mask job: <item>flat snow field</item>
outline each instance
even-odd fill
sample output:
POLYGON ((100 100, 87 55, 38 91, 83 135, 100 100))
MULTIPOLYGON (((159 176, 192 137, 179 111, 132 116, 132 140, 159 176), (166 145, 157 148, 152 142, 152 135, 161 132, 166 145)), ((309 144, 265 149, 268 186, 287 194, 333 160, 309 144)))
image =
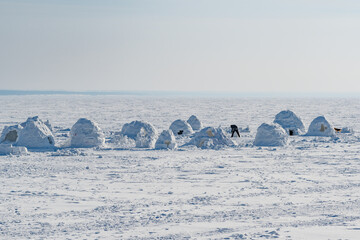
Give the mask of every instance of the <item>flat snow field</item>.
MULTIPOLYGON (((5 126, 23 122, 29 117, 38 115, 42 120, 50 120, 54 130, 58 148, 54 151, 30 151, 28 155, 16 156, 0 156, 0 239, 277 239, 360 239, 360 111, 360 99, 352 98, 307 99, 237 98, 159 98, 153 97, 48 95, 50 96, 0 96, 0 130, 5 126), (168 128, 175 119, 187 120, 192 114, 196 115, 205 126, 228 127, 233 124, 243 127, 249 126, 251 132, 234 139, 239 146, 213 150, 206 150, 193 147, 180 148, 173 151, 145 149, 128 149, 110 142, 114 132, 120 131, 123 124, 136 120, 143 120, 152 123, 160 132, 168 128), (335 138, 292 136, 289 145, 284 147, 254 147, 252 143, 258 126, 264 122, 271 123, 278 112, 287 109, 294 111, 303 121, 306 129, 315 117, 323 115, 336 127, 352 127, 356 132, 351 134, 337 134, 335 138), (69 129, 81 116, 93 120, 99 124, 107 138, 107 147, 90 149, 60 148, 68 139, 69 129)), ((179 139, 183 143, 189 139, 179 139)))

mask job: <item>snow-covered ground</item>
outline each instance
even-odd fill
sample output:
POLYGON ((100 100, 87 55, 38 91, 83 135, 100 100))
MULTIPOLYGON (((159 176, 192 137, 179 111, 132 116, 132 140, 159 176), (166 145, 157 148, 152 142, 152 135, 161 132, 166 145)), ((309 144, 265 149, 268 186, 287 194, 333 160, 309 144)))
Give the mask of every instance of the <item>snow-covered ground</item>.
MULTIPOLYGON (((333 99, 189 98, 170 98, 111 96, 52 96, 0 96, 0 128, 23 122, 29 117, 38 115, 42 120, 50 120, 55 133, 56 146, 60 146, 68 141, 69 130, 80 117, 96 121, 107 137, 107 146, 100 148, 60 148, 55 150, 29 151, 29 155, 13 156, 0 156, 0 239, 147 239, 151 238, 180 239, 360 239, 360 99, 333 99), (176 150, 124 149, 109 141, 114 132, 119 132, 124 124, 136 120, 151 122, 161 134, 176 119, 187 119, 194 114, 199 118, 205 127, 229 127, 231 123, 243 127, 250 126, 251 133, 242 133, 242 138, 234 138, 238 145, 217 150, 182 147, 176 150), (289 145, 284 147, 254 147, 252 143, 258 126, 263 122, 271 123, 277 113, 287 109, 294 111, 303 120, 306 130, 314 118, 323 115, 335 128, 351 127, 356 133, 344 134, 337 133, 335 138, 319 137, 291 136, 289 145)), ((180 144, 189 139, 183 137, 180 144)))

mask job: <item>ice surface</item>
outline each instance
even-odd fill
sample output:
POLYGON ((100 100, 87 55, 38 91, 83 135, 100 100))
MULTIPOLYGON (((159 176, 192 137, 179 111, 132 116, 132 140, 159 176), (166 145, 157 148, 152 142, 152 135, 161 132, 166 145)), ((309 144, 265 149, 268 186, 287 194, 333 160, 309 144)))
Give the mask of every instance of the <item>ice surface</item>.
MULTIPOLYGON (((360 119, 359 99, 323 99, 195 98, 161 98, 113 96, 0 96, 2 111, 0 118, 0 128, 15 125, 30 116, 39 115, 43 119, 49 119, 52 124, 56 141, 60 143, 69 139, 68 130, 82 115, 99 123, 107 139, 124 124, 134 119, 150 121, 160 131, 167 130, 173 119, 196 114, 207 127, 229 126, 234 123, 240 126, 249 126, 252 131, 233 139, 238 145, 217 150, 186 147, 171 151, 153 150, 136 148, 128 149, 108 148, 64 149, 36 152, 18 156, 0 156, 0 180, 1 186, 0 203, 0 239, 322 239, 357 239, 360 230, 360 183, 359 179, 360 169, 360 119), (258 126, 264 122, 272 122, 275 115, 283 109, 293 109, 307 127, 316 116, 324 115, 336 126, 353 128, 353 133, 336 133, 334 138, 303 136, 290 137, 288 146, 260 148, 252 146, 258 126)), ((183 141, 190 141, 192 137, 185 137, 183 141)), ((126 146, 127 141, 120 139, 126 146)))
POLYGON ((282 127, 276 123, 272 124, 263 123, 263 124, 258 127, 254 143, 255 146, 283 146, 287 144, 288 142, 288 135, 282 127))

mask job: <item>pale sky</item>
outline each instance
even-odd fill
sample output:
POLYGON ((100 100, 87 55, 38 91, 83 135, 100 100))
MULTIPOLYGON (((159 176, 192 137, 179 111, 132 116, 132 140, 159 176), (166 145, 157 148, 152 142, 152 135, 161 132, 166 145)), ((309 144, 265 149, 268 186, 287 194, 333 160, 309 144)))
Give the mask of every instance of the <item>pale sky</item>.
POLYGON ((0 0, 0 89, 17 90, 123 91, 215 91, 250 92, 360 92, 360 1, 356 0, 190 0, 117 0, 0 0))

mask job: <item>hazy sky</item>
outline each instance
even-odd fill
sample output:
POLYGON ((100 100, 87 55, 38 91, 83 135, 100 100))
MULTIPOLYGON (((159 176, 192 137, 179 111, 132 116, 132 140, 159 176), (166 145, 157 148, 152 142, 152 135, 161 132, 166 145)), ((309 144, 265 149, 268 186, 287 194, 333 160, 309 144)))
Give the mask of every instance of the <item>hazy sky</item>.
POLYGON ((217 0, 117 0, 0 0, 0 89, 37 90, 154 90, 203 91, 276 92, 288 91, 313 92, 360 92, 360 0, 217 0))

